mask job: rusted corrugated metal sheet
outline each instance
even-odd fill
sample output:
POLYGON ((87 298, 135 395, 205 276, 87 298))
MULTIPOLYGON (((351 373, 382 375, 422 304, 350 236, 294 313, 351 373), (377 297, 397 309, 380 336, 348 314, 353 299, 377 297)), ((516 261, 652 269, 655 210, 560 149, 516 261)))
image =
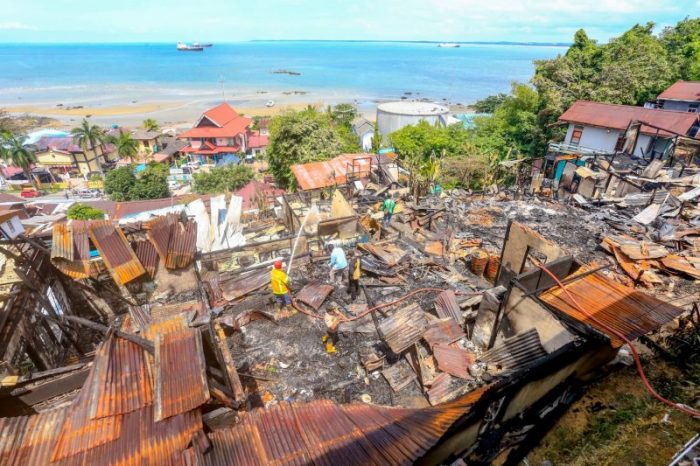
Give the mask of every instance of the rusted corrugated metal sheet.
POLYGON ((455 320, 456 324, 461 324, 463 320, 459 305, 456 300, 456 293, 452 290, 447 290, 440 293, 435 300, 435 307, 438 314, 441 318, 450 317, 455 320))
POLYGON ((209 391, 206 377, 205 364, 200 330, 193 328, 184 328, 176 331, 158 335, 155 340, 156 351, 155 356, 155 420, 157 421, 195 409, 209 400, 209 391))
POLYGON ((107 354, 97 353, 95 364, 95 379, 91 389, 90 405, 89 412, 92 419, 107 417, 128 413, 152 404, 153 398, 151 377, 146 362, 144 351, 141 347, 127 340, 110 336, 103 344, 107 354), (106 362, 97 359, 106 357, 106 362))
POLYGON ((197 229, 196 223, 192 221, 187 221, 184 225, 178 221, 172 225, 165 264, 168 269, 177 269, 187 267, 192 263, 196 251, 197 229))
POLYGON ((427 319, 424 313, 418 304, 414 303, 398 311, 380 322, 379 327, 386 342, 394 353, 400 353, 418 341, 423 336, 428 325, 427 319))
POLYGON ((161 260, 161 263, 165 263, 167 257, 168 247, 170 241, 171 229, 172 225, 178 222, 178 214, 169 214, 157 217, 147 222, 144 226, 147 230, 147 236, 154 246, 161 260))
POLYGON ((410 384, 417 378, 416 374, 406 360, 400 359, 398 362, 388 367, 382 371, 382 375, 384 376, 394 392, 398 392, 410 384))
POLYGON ((49 464, 53 448, 59 435, 66 411, 66 407, 34 415, 9 418, 0 418, 0 466, 7 466, 44 465, 49 464))
MULTIPOLYGON (((566 289, 572 294, 583 309, 605 324, 631 340, 658 329, 683 313, 682 309, 651 296, 607 279, 598 272, 565 284, 566 289)), ((557 286, 539 296, 541 300, 556 309, 581 322, 585 323, 609 336, 614 347, 619 347, 624 343, 616 336, 580 312, 570 303, 567 295, 557 286)))
POLYGON ((118 284, 123 285, 143 275, 145 271, 128 242, 123 232, 107 221, 93 221, 90 225, 89 232, 90 238, 98 249, 105 263, 112 274, 113 278, 118 284))
POLYGON ((439 369, 452 375, 467 380, 472 379, 467 369, 475 362, 475 356, 471 353, 463 349, 451 346, 437 345, 433 347, 433 353, 439 369))
POLYGON ((397 265, 407 253, 396 245, 389 243, 379 245, 379 244, 364 243, 359 245, 359 247, 367 251, 381 260, 390 267, 397 265))
POLYGON ((506 339, 492 349, 485 352, 479 356, 478 360, 498 369, 517 370, 525 367, 548 354, 542 345, 537 330, 533 328, 512 337, 506 339))
POLYGON ((150 241, 144 240, 140 240, 135 243, 134 247, 134 251, 139 261, 143 266, 150 278, 154 278, 158 264, 158 255, 154 246, 150 241))
POLYGON ((149 313, 153 321, 160 321, 184 314, 188 317, 193 314, 192 321, 198 321, 205 317, 206 311, 204 304, 200 301, 193 300, 179 303, 175 303, 164 305, 153 305, 150 309, 149 313))
MULTIPOLYGON (((218 276, 218 287, 224 302, 231 301, 246 295, 263 287, 270 284, 270 271, 264 270, 255 271, 251 273, 233 278, 218 276)), ((210 286, 214 288, 215 283, 210 281, 210 286)))
POLYGON ((356 179, 369 177, 371 162, 376 169, 376 154, 342 154, 330 160, 315 162, 311 162, 304 164, 295 164, 290 167, 301 189, 304 190, 315 189, 344 184, 348 182, 348 172, 350 172, 356 179))
POLYGON ((52 240, 51 261, 53 265, 66 275, 75 279, 84 279, 94 275, 91 270, 89 259, 89 240, 85 226, 87 222, 81 221, 74 221, 70 223, 58 223, 53 226, 52 240))
POLYGON ((148 305, 142 306, 137 306, 129 305, 128 310, 131 318, 141 332, 145 332, 148 327, 152 321, 151 317, 148 311, 148 305))
POLYGON ((335 288, 331 285, 325 285, 318 281, 316 281, 306 285, 299 293, 295 294, 296 299, 310 306, 317 311, 328 296, 335 288))
POLYGON ((446 401, 451 393, 451 388, 452 378, 448 373, 444 372, 437 375, 433 381, 431 386, 427 393, 428 399, 431 405, 436 405, 446 401))
POLYGON ((431 323, 429 327, 423 335, 423 339, 429 344, 431 348, 437 344, 447 345, 456 341, 466 336, 464 332, 454 319, 450 317, 446 317, 437 322, 431 323))

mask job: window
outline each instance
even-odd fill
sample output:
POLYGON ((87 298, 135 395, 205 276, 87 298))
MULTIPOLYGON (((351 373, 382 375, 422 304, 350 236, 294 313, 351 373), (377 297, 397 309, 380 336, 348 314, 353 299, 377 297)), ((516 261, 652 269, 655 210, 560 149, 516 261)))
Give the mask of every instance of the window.
POLYGON ((700 106, 700 104, 699 103, 689 104, 688 111, 690 113, 697 113, 700 106))
POLYGON ((570 144, 575 145, 579 145, 582 135, 583 130, 583 126, 578 126, 578 125, 574 127, 571 137, 570 144))
POLYGON ((620 152, 623 150, 625 142, 626 139, 624 134, 620 134, 618 138, 615 145, 615 152, 620 152))

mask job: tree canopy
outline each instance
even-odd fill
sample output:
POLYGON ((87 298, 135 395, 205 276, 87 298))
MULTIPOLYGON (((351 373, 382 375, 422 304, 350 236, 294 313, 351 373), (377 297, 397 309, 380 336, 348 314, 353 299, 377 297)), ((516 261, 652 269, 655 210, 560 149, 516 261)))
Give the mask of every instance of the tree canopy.
POLYGON ((167 180, 169 173, 169 168, 166 164, 153 163, 149 163, 146 168, 136 175, 133 173, 133 166, 128 166, 117 168, 108 172, 105 178, 105 193, 114 201, 126 201, 135 200, 156 199, 170 196, 167 180))
POLYGON ((71 133, 76 144, 82 148, 85 151, 95 148, 105 143, 107 137, 103 129, 96 125, 92 125, 87 119, 83 119, 80 126, 72 129, 71 133))
POLYGON ((201 194, 216 194, 235 191, 243 187, 253 178, 254 174, 252 169, 245 165, 229 165, 222 167, 213 169, 207 173, 198 173, 193 175, 194 181, 194 192, 201 194))
POLYGON ((68 219, 79 220, 100 220, 105 218, 105 212, 97 208, 84 204, 79 203, 75 203, 69 207, 66 214, 68 219))
POLYGON ((118 155, 123 159, 129 159, 133 163, 135 157, 138 153, 138 143, 129 132, 120 132, 118 136, 112 136, 108 138, 108 141, 115 145, 118 155))
POLYGON ((143 128, 147 131, 153 131, 155 132, 160 131, 160 127, 158 123, 155 119, 149 118, 148 118, 144 120, 142 124, 143 128))
POLYGON ((23 135, 14 134, 8 131, 3 131, 0 135, 0 158, 10 162, 17 167, 21 168, 26 178, 32 185, 36 187, 35 180, 31 172, 31 165, 37 161, 35 154, 25 143, 27 138, 23 135))
POLYGON ((270 124, 270 141, 266 153, 270 169, 279 185, 283 187, 294 187, 296 182, 290 169, 290 165, 329 159, 341 153, 344 144, 329 116, 311 107, 302 111, 296 112, 288 112, 272 118, 270 124))

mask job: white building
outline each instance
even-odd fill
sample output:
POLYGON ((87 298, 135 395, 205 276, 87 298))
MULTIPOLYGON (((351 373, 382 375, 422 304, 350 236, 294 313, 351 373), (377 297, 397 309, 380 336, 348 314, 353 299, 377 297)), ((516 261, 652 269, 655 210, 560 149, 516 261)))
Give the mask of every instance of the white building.
POLYGON ((569 124, 565 140, 566 144, 596 151, 612 153, 622 150, 625 139, 625 132, 632 121, 639 121, 653 126, 642 125, 640 134, 633 155, 660 157, 667 149, 676 135, 695 137, 700 129, 700 114, 623 105, 616 105, 585 101, 576 101, 558 120, 569 124))
POLYGON ((426 121, 432 125, 445 126, 448 124, 449 108, 443 105, 430 102, 407 101, 392 102, 379 104, 377 108, 377 124, 379 132, 383 138, 396 131, 406 126, 418 124, 421 121, 426 121))
POLYGON ((374 137, 374 125, 368 120, 362 116, 358 116, 351 122, 352 130, 358 137, 363 151, 367 152, 371 151, 374 137))
POLYGON ((666 110, 696 113, 700 113, 700 81, 678 81, 660 94, 657 98, 657 108, 666 110))

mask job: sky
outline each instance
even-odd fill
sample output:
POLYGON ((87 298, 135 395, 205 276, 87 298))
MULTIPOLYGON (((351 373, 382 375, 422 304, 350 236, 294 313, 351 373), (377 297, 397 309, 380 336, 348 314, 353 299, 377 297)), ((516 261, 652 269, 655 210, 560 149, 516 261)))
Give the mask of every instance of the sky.
POLYGON ((576 29, 584 28, 591 37, 604 42, 638 23, 655 22, 659 29, 686 17, 700 16, 700 0, 362 0, 195 0, 1 0, 0 42, 161 42, 194 41, 230 42, 258 39, 313 40, 407 40, 464 41, 570 42, 576 29))

